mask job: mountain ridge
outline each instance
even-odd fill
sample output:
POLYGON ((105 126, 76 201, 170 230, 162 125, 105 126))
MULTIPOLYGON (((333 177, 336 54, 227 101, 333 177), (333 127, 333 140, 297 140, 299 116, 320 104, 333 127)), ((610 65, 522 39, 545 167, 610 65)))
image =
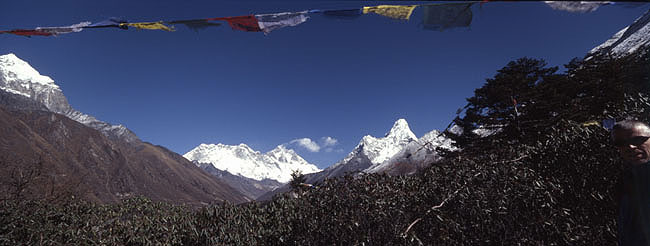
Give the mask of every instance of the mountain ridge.
MULTIPOLYGON (((421 140, 411 131, 406 119, 401 118, 396 120, 390 130, 385 134, 383 138, 376 138, 370 135, 364 136, 357 146, 343 159, 319 173, 310 176, 307 180, 308 183, 316 183, 328 178, 338 177, 350 173, 362 172, 367 173, 373 173, 386 171, 399 162, 406 163, 406 161, 401 161, 412 157, 414 153, 419 152, 420 161, 435 160, 436 158, 427 158, 426 155, 435 155, 435 147, 442 147, 451 149, 451 140, 439 135, 437 130, 426 133, 421 140), (433 133, 441 139, 437 141, 431 142, 433 133), (429 143, 433 146, 424 146, 429 143), (423 149, 421 153, 417 149, 423 149)), ((413 173, 410 171, 406 173, 394 172, 390 173, 397 175, 402 174, 413 173)), ((408 162, 413 164, 413 160, 408 162)))
POLYGON ((210 163, 216 168, 223 171, 227 171, 232 174, 260 181, 266 179, 270 179, 285 183, 289 181, 294 170, 299 170, 304 173, 308 173, 315 172, 320 170, 315 165, 308 162, 291 149, 287 149, 284 145, 279 145, 275 148, 265 153, 254 150, 244 143, 237 145, 227 145, 219 143, 220 144, 201 144, 183 155, 187 160, 203 163, 210 163))

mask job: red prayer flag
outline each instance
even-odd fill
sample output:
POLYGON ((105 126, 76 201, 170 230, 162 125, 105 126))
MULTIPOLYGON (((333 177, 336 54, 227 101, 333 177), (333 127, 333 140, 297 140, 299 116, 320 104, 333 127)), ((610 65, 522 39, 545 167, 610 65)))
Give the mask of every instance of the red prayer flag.
POLYGON ((213 20, 222 20, 227 21, 232 28, 236 30, 246 31, 251 32, 258 32, 262 31, 258 24, 258 20, 256 19, 254 15, 248 15, 248 16, 226 17, 211 18, 207 19, 208 21, 213 20))
POLYGON ((36 30, 16 29, 15 30, 7 31, 0 31, 0 33, 9 33, 22 36, 28 36, 26 37, 33 36, 49 36, 53 35, 53 33, 42 31, 36 30))

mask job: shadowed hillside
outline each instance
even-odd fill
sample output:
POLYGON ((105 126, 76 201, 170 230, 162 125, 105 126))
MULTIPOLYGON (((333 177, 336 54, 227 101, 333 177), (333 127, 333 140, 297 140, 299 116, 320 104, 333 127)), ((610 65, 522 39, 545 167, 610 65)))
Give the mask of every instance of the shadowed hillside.
MULTIPOLYGON (((198 205, 224 201, 245 202, 247 198, 227 185, 218 181, 181 156, 162 147, 140 142, 135 146, 116 140, 111 140, 100 132, 59 114, 37 110, 11 110, 0 106, 0 159, 2 163, 0 174, 3 178, 1 185, 3 199, 12 198, 55 198, 65 194, 83 197, 95 202, 117 202, 130 196, 143 195, 155 200, 198 205)), ((1 92, 4 98, 9 93, 1 92)))

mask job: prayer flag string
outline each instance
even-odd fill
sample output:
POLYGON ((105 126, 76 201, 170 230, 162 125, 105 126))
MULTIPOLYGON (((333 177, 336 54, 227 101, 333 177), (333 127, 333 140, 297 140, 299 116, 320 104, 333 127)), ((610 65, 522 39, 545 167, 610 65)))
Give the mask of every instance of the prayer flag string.
POLYGON ((365 6, 361 8, 351 9, 325 10, 309 10, 298 12, 288 12, 227 17, 219 17, 200 19, 146 22, 130 22, 115 17, 96 23, 87 22, 61 27, 38 27, 34 29, 28 29, 0 30, 0 34, 11 34, 29 37, 34 36, 55 36, 75 32, 79 32, 87 28, 114 28, 127 29, 132 26, 137 29, 175 31, 174 24, 182 24, 195 31, 211 27, 216 27, 222 25, 211 21, 226 21, 233 30, 252 32, 262 32, 266 34, 283 27, 296 26, 307 21, 310 14, 320 14, 326 18, 347 19, 356 19, 362 15, 372 13, 394 19, 409 20, 416 7, 423 7, 423 20, 422 25, 425 29, 442 31, 449 28, 470 26, 472 13, 470 8, 472 4, 486 1, 472 1, 467 2, 409 5, 389 5, 365 6))

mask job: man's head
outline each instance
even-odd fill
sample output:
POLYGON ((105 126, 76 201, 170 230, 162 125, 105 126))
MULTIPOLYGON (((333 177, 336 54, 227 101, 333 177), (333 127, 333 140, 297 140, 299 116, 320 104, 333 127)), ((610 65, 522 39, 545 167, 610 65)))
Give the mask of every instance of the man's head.
POLYGON ((626 121, 617 122, 612 131, 612 140, 615 146, 618 148, 622 158, 626 162, 633 165, 637 165, 646 163, 650 161, 650 140, 650 127, 645 123, 639 121, 629 120, 624 120, 626 121))

